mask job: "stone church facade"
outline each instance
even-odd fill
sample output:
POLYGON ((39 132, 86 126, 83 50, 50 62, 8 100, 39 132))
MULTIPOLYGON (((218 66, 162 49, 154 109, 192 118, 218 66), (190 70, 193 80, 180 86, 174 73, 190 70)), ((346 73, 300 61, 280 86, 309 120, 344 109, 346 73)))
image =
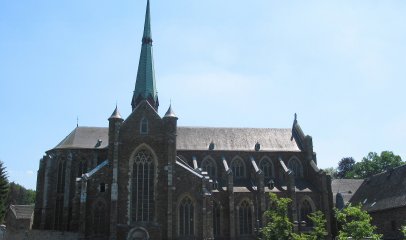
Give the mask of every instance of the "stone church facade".
POLYGON ((164 117, 158 115, 159 100, 157 95, 153 64, 149 1, 148 0, 140 59, 134 94, 131 103, 133 111, 126 119, 122 118, 117 108, 108 119, 108 127, 77 127, 54 148, 48 151, 40 161, 37 180, 37 192, 33 228, 37 229, 79 232, 83 239, 250 239, 256 239, 259 229, 267 223, 262 213, 269 207, 267 195, 270 191, 282 197, 290 197, 293 201, 288 215, 296 225, 297 231, 305 231, 312 227, 306 215, 319 209, 327 216, 329 233, 331 234, 332 204, 331 179, 318 168, 311 137, 304 134, 295 117, 292 127, 283 129, 188 127, 177 126, 177 117, 170 106, 164 117))

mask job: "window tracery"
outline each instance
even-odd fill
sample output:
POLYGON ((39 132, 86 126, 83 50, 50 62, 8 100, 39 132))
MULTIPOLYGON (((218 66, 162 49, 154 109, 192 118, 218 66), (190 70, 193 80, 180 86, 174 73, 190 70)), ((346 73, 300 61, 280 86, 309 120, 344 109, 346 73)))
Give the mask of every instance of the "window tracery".
POLYGON ((304 199, 306 200, 303 200, 301 205, 300 212, 300 218, 301 222, 305 220, 306 226, 312 226, 312 222, 309 218, 309 215, 313 212, 312 207, 309 201, 310 200, 304 199))
POLYGON ((217 174, 216 173, 216 166, 215 162, 211 159, 209 158, 207 158, 203 160, 202 165, 202 170, 207 172, 209 176, 213 179, 215 179, 217 174))
POLYGON ((182 236, 193 236, 194 234, 194 206, 192 201, 190 197, 186 197, 180 202, 179 209, 179 235, 182 236))
POLYGON ((265 158, 266 159, 261 160, 259 167, 263 173, 265 178, 273 178, 274 172, 273 165, 269 159, 265 158))
POLYGON ((247 235, 252 233, 252 216, 251 207, 248 201, 246 200, 244 200, 239 206, 238 212, 239 214, 239 229, 240 235, 247 235))
POLYGON ((293 158, 289 161, 288 166, 288 168, 294 173, 295 177, 302 177, 302 173, 303 173, 301 164, 300 163, 297 158, 293 158))
POLYGON ((153 158, 150 152, 146 150, 141 150, 134 156, 134 160, 132 176, 132 220, 136 222, 145 222, 153 220, 154 210, 154 170, 155 168, 153 158))
POLYGON ((234 177, 237 178, 241 178, 245 177, 245 166, 242 159, 238 158, 232 162, 231 168, 233 172, 234 177))

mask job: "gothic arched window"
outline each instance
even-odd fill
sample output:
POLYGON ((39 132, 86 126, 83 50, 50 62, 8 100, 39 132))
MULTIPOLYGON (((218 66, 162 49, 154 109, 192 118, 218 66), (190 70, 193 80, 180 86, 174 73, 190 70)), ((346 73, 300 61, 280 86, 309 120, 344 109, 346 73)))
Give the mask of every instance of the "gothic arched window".
POLYGON ((192 201, 189 197, 185 197, 180 203, 179 208, 179 235, 182 236, 193 236, 194 234, 194 206, 192 201))
POLYGON ((94 234, 97 235, 105 235, 106 233, 106 229, 109 227, 105 225, 107 221, 106 216, 106 209, 105 204, 100 201, 95 204, 93 211, 93 226, 94 234))
POLYGON ((80 177, 87 172, 87 167, 86 162, 85 160, 81 160, 78 165, 78 172, 77 177, 80 177))
POLYGON ((238 158, 234 160, 231 165, 231 169, 232 169, 234 177, 237 178, 241 178, 245 177, 245 166, 242 159, 238 158))
POLYGON ((59 163, 58 168, 57 185, 57 193, 64 193, 65 183, 66 161, 60 162, 59 163))
POLYGON ((221 235, 221 230, 220 226, 221 218, 221 209, 220 205, 216 202, 214 202, 213 211, 213 232, 214 236, 218 236, 221 235))
POLYGON ((153 158, 150 152, 146 150, 138 151, 134 157, 132 177, 132 216, 132 220, 136 222, 144 222, 153 221, 154 211, 154 172, 155 168, 153 158))
POLYGON ((266 159, 261 160, 259 167, 264 174, 264 177, 267 178, 273 178, 274 176, 274 172, 273 165, 269 159, 265 158, 266 159))
POLYGON ((144 117, 141 119, 140 126, 140 133, 143 134, 148 134, 148 119, 144 117))
POLYGON ((306 222, 306 226, 312 226, 313 224, 313 223, 309 218, 309 214, 311 214, 313 212, 312 207, 310 203, 306 198, 302 203, 301 205, 300 212, 300 220, 301 222, 304 221, 306 222))
POLYGON ((300 163, 296 158, 292 158, 289 162, 288 164, 288 168, 294 173, 295 177, 302 177, 302 167, 300 163))
POLYGON ((216 166, 215 162, 211 159, 209 158, 205 158, 207 159, 204 159, 201 165, 203 171, 206 171, 211 178, 214 179, 216 178, 216 166))
POLYGON ((248 201, 244 200, 239 206, 238 212, 239 216, 239 229, 240 235, 247 235, 252 233, 252 214, 250 205, 248 201))

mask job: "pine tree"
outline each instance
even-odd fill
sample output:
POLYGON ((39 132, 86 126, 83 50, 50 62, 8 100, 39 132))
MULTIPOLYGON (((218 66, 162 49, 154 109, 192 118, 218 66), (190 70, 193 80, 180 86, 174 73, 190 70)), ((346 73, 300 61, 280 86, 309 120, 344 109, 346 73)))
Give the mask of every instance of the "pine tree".
POLYGON ((6 208, 7 208, 6 203, 8 192, 8 182, 6 168, 4 165, 4 164, 1 160, 0 163, 0 222, 2 222, 5 214, 6 208))

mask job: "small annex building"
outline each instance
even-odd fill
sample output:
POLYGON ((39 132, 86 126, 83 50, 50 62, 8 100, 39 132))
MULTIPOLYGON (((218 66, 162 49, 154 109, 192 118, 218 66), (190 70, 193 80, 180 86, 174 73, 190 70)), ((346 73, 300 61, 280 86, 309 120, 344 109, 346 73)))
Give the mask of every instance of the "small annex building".
POLYGON ((5 224, 7 228, 7 231, 11 231, 30 230, 32 226, 33 222, 34 205, 10 205, 7 210, 5 216, 5 224))
POLYGON ((365 179, 350 201, 353 204, 362 204, 364 210, 366 210, 371 216, 373 220, 373 224, 377 227, 377 232, 383 235, 384 239, 403 239, 400 229, 401 226, 406 224, 406 165, 401 166, 373 176, 369 178, 365 179))
POLYGON ((363 179, 334 179, 333 178, 332 183, 333 203, 336 208, 341 209, 346 205, 347 205, 352 197, 364 181, 363 179))

